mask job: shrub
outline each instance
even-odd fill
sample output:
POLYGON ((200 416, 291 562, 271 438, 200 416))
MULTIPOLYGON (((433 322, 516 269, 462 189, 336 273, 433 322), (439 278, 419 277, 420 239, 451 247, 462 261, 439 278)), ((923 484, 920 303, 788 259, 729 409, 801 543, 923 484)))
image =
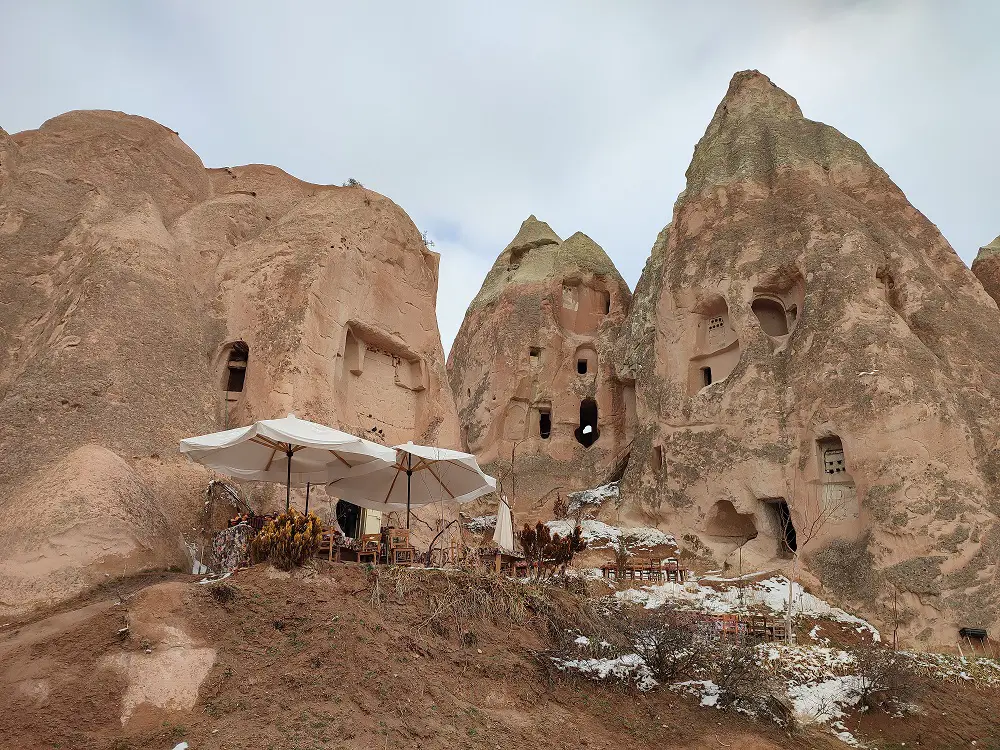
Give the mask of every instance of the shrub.
POLYGON ((713 663, 712 645, 697 637, 691 625, 691 614, 679 611, 668 604, 656 610, 640 610, 628 618, 625 627, 627 640, 643 658, 656 680, 663 683, 684 677, 694 678, 713 663))
POLYGON ((856 663, 857 687, 861 703, 870 708, 883 705, 890 706, 908 701, 914 690, 914 674, 909 668, 901 654, 876 643, 871 643, 857 647, 851 651, 856 663))
POLYGON ((314 514, 303 515, 294 508, 279 515, 271 521, 267 522, 261 531, 250 543, 250 555, 253 563, 268 561, 281 570, 289 570, 294 566, 300 566, 317 551, 321 538, 323 527, 318 517, 314 514))
POLYGON ((553 534, 547 526, 540 521, 533 527, 527 523, 518 534, 518 539, 529 565, 535 566, 539 578, 545 570, 553 572, 560 567, 564 569, 572 560, 575 554, 586 549, 587 543, 582 537, 582 528, 578 523, 569 536, 563 537, 557 533, 553 534))
POLYGON ((773 677, 765 667, 759 651, 753 646, 744 642, 718 643, 714 654, 715 662, 712 672, 712 680, 720 687, 723 705, 734 705, 757 714, 768 708, 773 694, 773 677))

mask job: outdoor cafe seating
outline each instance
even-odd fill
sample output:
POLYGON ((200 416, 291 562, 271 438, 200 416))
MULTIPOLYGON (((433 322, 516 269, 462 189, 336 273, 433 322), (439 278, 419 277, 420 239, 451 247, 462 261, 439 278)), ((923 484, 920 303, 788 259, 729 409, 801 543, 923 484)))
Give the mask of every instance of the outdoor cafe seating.
POLYGON ((620 570, 617 562, 613 561, 608 562, 601 566, 602 575, 607 578, 615 580, 620 579, 659 581, 671 581, 684 582, 686 571, 675 557, 664 560, 649 558, 635 558, 628 560, 620 570))

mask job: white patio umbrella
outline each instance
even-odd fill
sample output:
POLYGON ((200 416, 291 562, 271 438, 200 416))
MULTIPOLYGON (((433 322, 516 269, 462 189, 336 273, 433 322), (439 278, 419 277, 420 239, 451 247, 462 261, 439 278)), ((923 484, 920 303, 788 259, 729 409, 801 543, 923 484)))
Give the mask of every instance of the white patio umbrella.
POLYGON ((348 472, 347 476, 333 480, 327 486, 328 492, 361 507, 383 511, 406 511, 408 529, 411 506, 421 506, 444 500, 467 502, 495 491, 497 481, 482 471, 473 455, 453 450, 409 444, 394 446, 395 460, 392 465, 365 472, 348 472))
POLYGON ((286 484, 286 511, 290 504, 290 488, 292 484, 326 483, 349 474, 355 477, 393 465, 396 453, 391 449, 349 434, 289 414, 286 418, 259 421, 252 425, 180 440, 180 451, 191 459, 234 478, 286 484))
POLYGON ((512 511, 507 503, 505 498, 501 497, 499 503, 496 526, 493 539, 501 550, 515 555, 513 531, 513 516, 512 511))

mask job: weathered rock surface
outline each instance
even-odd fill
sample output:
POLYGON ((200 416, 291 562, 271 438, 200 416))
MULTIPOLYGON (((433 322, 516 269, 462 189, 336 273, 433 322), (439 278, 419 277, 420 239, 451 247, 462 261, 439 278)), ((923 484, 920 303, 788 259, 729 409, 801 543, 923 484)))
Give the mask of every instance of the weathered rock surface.
MULTIPOLYGON (((459 437, 456 411, 447 383, 435 312, 438 256, 426 249, 416 228, 399 206, 370 190, 307 184, 267 165, 208 170, 176 133, 147 119, 111 112, 72 112, 49 121, 37 130, 11 135, 0 130, 0 513, 16 498, 30 496, 34 478, 84 444, 98 445, 124 459, 151 496, 148 519, 130 518, 136 534, 158 527, 161 512, 174 533, 196 526, 207 474, 177 454, 179 438, 292 413, 391 443, 410 439, 455 447, 459 437)), ((72 532, 42 513, 32 518, 45 539, 72 532)), ((52 585, 52 600, 79 587, 52 585)))
POLYGON ((448 359, 449 375, 459 408, 465 446, 504 481, 504 492, 514 499, 516 512, 550 507, 569 491, 602 484, 627 446, 626 413, 632 408, 630 384, 616 381, 611 363, 612 350, 630 302, 630 291, 607 254, 587 236, 579 232, 562 241, 546 223, 530 216, 498 258, 468 310, 448 359), (511 452, 515 448, 515 482, 512 488, 510 472, 511 452))
POLYGON ((972 270, 990 296, 1000 305, 1000 237, 998 237, 989 244, 981 248, 972 265, 972 270))
POLYGON ((621 494, 631 513, 702 542, 721 560, 743 545, 743 566, 782 564, 783 512, 787 502, 804 562, 828 590, 886 622, 880 605, 894 585, 901 594, 904 634, 925 641, 952 641, 960 625, 997 628, 1000 603, 998 584, 1000 459, 996 414, 1000 391, 1000 313, 933 224, 920 214, 860 146, 831 127, 804 119, 794 99, 757 72, 738 73, 697 148, 670 223, 659 236, 637 288, 616 361, 621 379, 635 379, 638 426, 621 494))

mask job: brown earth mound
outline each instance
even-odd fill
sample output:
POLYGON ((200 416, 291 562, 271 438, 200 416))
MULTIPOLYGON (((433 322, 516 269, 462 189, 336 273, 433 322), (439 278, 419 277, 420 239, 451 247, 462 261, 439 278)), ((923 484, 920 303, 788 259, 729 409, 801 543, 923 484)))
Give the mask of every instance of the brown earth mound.
POLYGON ((120 456, 100 446, 87 445, 75 450, 50 468, 27 478, 0 506, 0 619, 20 616, 34 607, 50 604, 79 593, 111 576, 116 577, 166 565, 186 565, 187 559, 181 536, 172 528, 150 489, 120 456))

